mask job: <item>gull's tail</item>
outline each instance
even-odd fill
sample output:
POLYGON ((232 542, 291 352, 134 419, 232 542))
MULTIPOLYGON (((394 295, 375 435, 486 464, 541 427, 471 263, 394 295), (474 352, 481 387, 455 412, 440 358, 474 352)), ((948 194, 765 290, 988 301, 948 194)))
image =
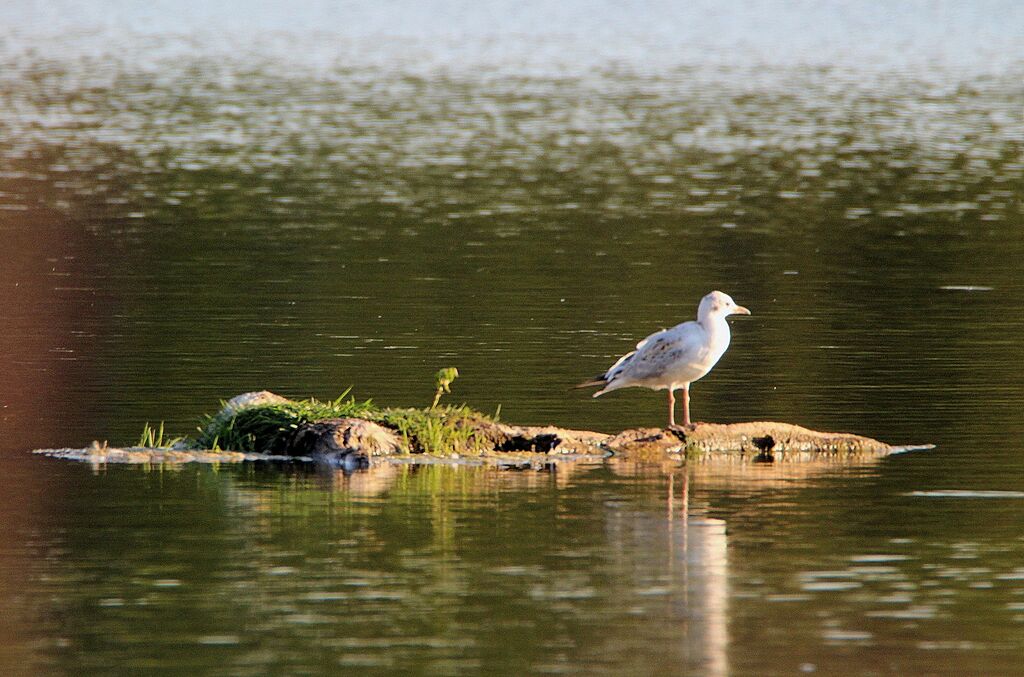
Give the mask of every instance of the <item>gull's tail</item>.
POLYGON ((606 377, 606 375, 602 374, 575 386, 575 388, 601 387, 601 389, 593 393, 592 397, 598 397, 612 390, 622 387, 622 384, 606 377))
POLYGON ((607 392, 624 387, 631 382, 622 379, 623 370, 627 367, 630 361, 636 353, 636 350, 621 357, 612 367, 602 374, 597 375, 586 381, 574 387, 581 388, 603 386, 603 388, 592 395, 596 398, 607 392))
POLYGON ((600 386, 604 386, 608 384, 608 382, 603 373, 579 384, 573 387, 578 389, 583 388, 600 386))

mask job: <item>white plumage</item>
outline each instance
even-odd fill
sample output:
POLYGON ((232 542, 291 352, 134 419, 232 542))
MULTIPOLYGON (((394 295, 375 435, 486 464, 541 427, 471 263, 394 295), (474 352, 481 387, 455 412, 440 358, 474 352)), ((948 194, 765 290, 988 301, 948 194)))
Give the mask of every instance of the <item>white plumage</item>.
POLYGON ((656 390, 668 389, 669 398, 669 427, 675 427, 674 410, 675 401, 674 390, 683 390, 684 411, 683 426, 690 426, 689 405, 689 384, 705 376, 719 360, 729 346, 731 335, 726 317, 733 314, 750 315, 750 310, 736 304, 730 296, 720 291, 713 291, 702 298, 698 308, 697 321, 688 321, 650 335, 638 343, 635 351, 623 356, 603 374, 579 386, 603 386, 593 397, 624 387, 644 387, 656 390))

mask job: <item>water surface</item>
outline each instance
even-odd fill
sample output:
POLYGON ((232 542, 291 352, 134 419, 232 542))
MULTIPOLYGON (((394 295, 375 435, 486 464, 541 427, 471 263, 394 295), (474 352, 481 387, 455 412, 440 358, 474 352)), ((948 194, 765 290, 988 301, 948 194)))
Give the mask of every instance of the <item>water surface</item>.
POLYGON ((0 530, 1 661, 29 673, 184 671, 206 673, 639 674, 1012 674, 1024 655, 1022 547, 1021 342, 1024 164, 1024 60, 1017 3, 751 3, 743 12, 706 3, 613 4, 449 3, 256 8, 107 2, 92 9, 61 3, 0 9, 0 255, 3 526, 0 530), (387 405, 427 405, 437 368, 458 366, 454 398, 512 421, 611 430, 663 422, 661 395, 627 391, 597 400, 567 389, 656 329, 692 317, 697 300, 711 288, 723 288, 755 314, 734 322, 733 346, 711 377, 693 386, 693 415, 707 421, 778 419, 900 442, 936 442, 938 450, 850 469, 678 469, 589 466, 550 474, 431 468, 329 478, 285 468, 90 469, 27 456, 30 447, 135 441, 145 420, 185 433, 222 398, 259 387, 294 396, 333 397, 346 388, 387 405))

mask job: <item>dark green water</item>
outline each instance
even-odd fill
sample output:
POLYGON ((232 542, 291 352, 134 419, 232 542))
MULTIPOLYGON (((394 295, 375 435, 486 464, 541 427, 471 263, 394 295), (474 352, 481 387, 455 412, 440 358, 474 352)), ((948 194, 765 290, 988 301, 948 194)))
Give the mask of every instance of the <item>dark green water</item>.
POLYGON ((1018 40, 1024 17, 1014 3, 752 5, 748 12, 654 2, 637 12, 616 4, 480 8, 451 1, 425 11, 419 4, 291 10, 162 6, 1 10, 0 40, 0 319, 0 661, 8 674, 845 674, 1016 674, 1024 657, 1024 371, 1024 276, 1024 54, 1018 40), (290 396, 334 397, 346 388, 387 405, 427 405, 437 368, 458 366, 454 397, 509 421, 608 430, 663 423, 663 395, 629 390, 596 400, 570 388, 654 330, 692 317, 700 296, 719 287, 754 313, 733 323, 733 345, 713 374, 693 387, 694 418, 719 422, 774 419, 939 447, 862 467, 663 470, 608 464, 538 474, 459 468, 394 469, 334 478, 279 467, 89 468, 29 456, 32 447, 134 442, 146 420, 185 434, 223 398, 262 387, 290 396))

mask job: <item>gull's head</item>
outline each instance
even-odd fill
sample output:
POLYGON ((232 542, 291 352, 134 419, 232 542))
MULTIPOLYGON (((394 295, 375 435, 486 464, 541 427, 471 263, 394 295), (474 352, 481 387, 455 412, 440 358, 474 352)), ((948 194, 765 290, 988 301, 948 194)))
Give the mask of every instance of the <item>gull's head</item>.
POLYGON ((746 315, 751 315, 750 311, 746 308, 737 304, 728 294, 716 290, 711 292, 702 298, 698 310, 698 321, 702 321, 707 318, 720 317, 724 317, 735 314, 746 315))

